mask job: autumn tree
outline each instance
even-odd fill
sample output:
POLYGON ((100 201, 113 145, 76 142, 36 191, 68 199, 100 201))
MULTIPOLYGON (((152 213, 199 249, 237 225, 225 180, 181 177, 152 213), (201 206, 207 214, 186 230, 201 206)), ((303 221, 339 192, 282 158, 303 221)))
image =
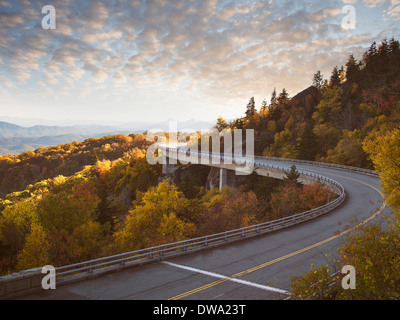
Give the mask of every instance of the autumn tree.
POLYGON ((380 172, 380 177, 382 181, 382 187, 383 191, 386 196, 386 200, 390 206, 398 212, 400 212, 400 129, 396 128, 395 129, 388 131, 372 133, 364 142, 364 149, 369 153, 370 157, 374 164, 377 171, 380 172))
POLYGON ((367 155, 363 149, 363 138, 360 131, 356 130, 352 132, 345 130, 342 137, 335 148, 328 151, 327 156, 321 160, 328 162, 352 166, 357 167, 364 167, 368 166, 367 161, 367 155))
POLYGON ((325 156, 328 152, 328 151, 336 146, 340 139, 340 131, 337 129, 325 123, 326 124, 318 124, 314 126, 313 132, 315 135, 318 148, 318 153, 321 157, 321 155, 325 156))
POLYGON ((309 185, 303 185, 297 184, 292 180, 287 180, 286 183, 271 196, 270 204, 271 210, 270 215, 271 219, 279 219, 320 207, 326 204, 330 200, 334 200, 335 194, 326 187, 317 182, 309 185))
POLYGON ((221 132, 229 127, 228 124, 227 125, 225 118, 224 120, 222 116, 218 118, 217 123, 215 127, 219 132, 221 132))
POLYGON ((187 222, 186 216, 189 211, 190 203, 178 189, 177 187, 171 184, 169 180, 165 180, 156 187, 152 187, 145 193, 140 195, 139 199, 134 204, 120 230, 115 233, 115 242, 118 250, 122 251, 126 250, 128 251, 143 248, 152 244, 182 240, 188 237, 193 227, 191 223, 187 222))
POLYGON ((328 123, 334 126, 336 125, 339 118, 340 113, 342 109, 341 100, 340 87, 326 87, 322 93, 321 101, 316 108, 316 112, 314 113, 313 118, 317 123, 328 123))
POLYGON ((46 234, 42 227, 39 224, 35 223, 31 227, 30 233, 27 237, 23 248, 18 254, 18 260, 17 269, 24 270, 41 267, 48 265, 50 260, 48 252, 49 248, 49 242, 46 234))
POLYGON ((91 191, 89 185, 80 185, 72 194, 66 190, 55 194, 51 193, 45 196, 38 206, 38 213, 40 217, 41 223, 44 228, 49 231, 56 230, 65 231, 71 235, 75 228, 89 221, 95 220, 96 216, 96 210, 100 200, 96 194, 91 191))
POLYGON ((62 230, 53 229, 47 233, 48 245, 48 253, 50 264, 57 267, 69 265, 83 261, 81 258, 81 248, 79 247, 78 240, 76 239, 70 234, 66 231, 62 230))
POLYGON ((298 208, 300 208, 300 201, 299 197, 300 189, 296 184, 292 183, 287 183, 281 188, 271 196, 270 204, 271 212, 269 212, 269 220, 274 220, 279 219, 293 215, 302 211, 298 208))
POLYGON ((339 266, 351 265, 356 269, 357 275, 356 290, 344 290, 339 287, 337 299, 354 300, 358 299, 367 300, 376 300, 399 299, 400 295, 400 234, 394 228, 388 231, 384 231, 376 224, 361 228, 356 232, 352 232, 348 237, 345 244, 339 250, 340 258, 338 262, 339 266))
POLYGON ((290 130, 286 129, 274 135, 274 141, 271 145, 267 151, 267 155, 271 156, 296 159, 297 158, 296 141, 295 136, 290 130))
POLYGON ((203 198, 204 208, 199 219, 199 223, 197 229, 197 235, 201 236, 211 234, 232 230, 249 226, 255 223, 259 208, 258 205, 258 200, 254 192, 241 192, 240 190, 226 186, 220 193, 217 189, 208 192, 203 198))
POLYGON ((76 240, 77 247, 80 248, 76 250, 79 252, 79 258, 86 261, 94 259, 99 258, 102 252, 102 248, 107 244, 108 240, 105 234, 107 234, 107 229, 102 226, 99 222, 95 221, 89 221, 74 229, 72 234, 72 238, 76 240))
POLYGON ((268 102, 265 100, 263 100, 261 106, 260 111, 260 115, 263 117, 267 115, 268 111, 268 102))
POLYGON ((291 300, 308 300, 312 299, 317 300, 332 299, 332 291, 330 290, 330 286, 333 281, 331 276, 333 272, 329 266, 321 266, 317 268, 312 264, 311 270, 302 275, 298 276, 293 276, 290 278, 291 282, 291 286, 290 295, 291 300))
POLYGON ((36 204, 31 200, 27 199, 6 207, 0 215, 0 241, 3 246, 8 246, 10 254, 15 254, 23 248, 27 235, 31 232, 33 224, 39 224, 39 217, 36 210, 36 204))

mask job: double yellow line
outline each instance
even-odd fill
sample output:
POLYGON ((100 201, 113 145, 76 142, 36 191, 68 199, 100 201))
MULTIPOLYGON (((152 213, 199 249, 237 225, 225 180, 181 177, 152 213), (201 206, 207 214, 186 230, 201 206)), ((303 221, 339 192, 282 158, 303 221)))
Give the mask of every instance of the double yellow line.
MULTIPOLYGON (((303 253, 310 250, 325 244, 339 238, 364 225, 368 223, 380 215, 387 205, 385 201, 383 201, 381 208, 374 214, 370 217, 359 224, 336 235, 324 240, 294 252, 273 260, 252 268, 222 279, 216 281, 198 288, 194 289, 173 297, 168 300, 178 300, 218 285, 228 281, 256 271, 264 268, 279 262, 303 253)), ((371 185, 361 181, 343 176, 319 171, 314 171, 316 172, 323 173, 343 178, 349 180, 357 182, 365 185, 377 191, 382 197, 383 200, 384 196, 380 190, 371 185)))

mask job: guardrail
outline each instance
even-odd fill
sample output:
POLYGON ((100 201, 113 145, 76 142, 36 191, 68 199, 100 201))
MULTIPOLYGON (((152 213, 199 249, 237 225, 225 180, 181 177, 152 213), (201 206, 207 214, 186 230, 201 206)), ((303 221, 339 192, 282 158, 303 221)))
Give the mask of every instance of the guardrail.
MULTIPOLYGON (((345 201, 346 194, 342 185, 333 179, 305 170, 297 170, 301 175, 327 184, 337 192, 339 197, 323 206, 318 208, 280 219, 238 229, 197 238, 124 253, 56 268, 57 284, 62 284, 94 277, 109 272, 113 272, 139 265, 198 251, 207 249, 241 240, 274 232, 297 225, 324 215, 338 207, 345 201)), ((4 277, 0 277, 0 298, 41 289, 40 280, 42 276, 39 269, 32 269, 4 277)), ((289 173, 290 168, 277 164, 266 163, 264 160, 286 162, 291 164, 296 163, 338 168, 338 165, 332 165, 307 161, 273 158, 255 157, 254 163, 256 167, 265 168, 289 173)), ((348 170, 376 176, 372 171, 363 169, 341 166, 348 170)), ((199 156, 211 157, 210 154, 199 154, 199 156)), ((242 158, 238 163, 243 164, 242 158)), ((218 157, 216 154, 211 156, 218 157)))
MULTIPOLYGON (((311 210, 280 219, 243 228, 187 240, 134 251, 70 265, 56 268, 57 277, 63 277, 69 275, 85 272, 91 274, 96 271, 106 267, 115 266, 122 268, 136 264, 140 264, 163 259, 174 256, 193 252, 255 236, 263 235, 293 226, 321 216, 331 211, 341 205, 346 198, 346 194, 342 185, 334 180, 321 175, 306 171, 298 171, 301 175, 306 176, 329 185, 339 191, 339 197, 322 207, 311 210)), ((282 171, 289 172, 290 168, 264 163, 255 163, 260 166, 282 171)))
POLYGON ((346 171, 357 172, 367 175, 378 177, 380 176, 380 173, 372 170, 344 165, 329 163, 304 160, 292 159, 279 158, 269 157, 263 157, 257 156, 254 158, 258 159, 262 159, 270 161, 281 162, 288 162, 292 164, 296 164, 309 165, 321 167, 331 168, 338 169, 346 171))
MULTIPOLYGON (((346 171, 357 172, 375 177, 379 177, 380 173, 369 169, 331 163, 306 160, 294 159, 281 158, 262 156, 254 156, 254 160, 265 160, 277 162, 287 162, 291 164, 299 164, 338 169, 346 171)), ((195 151, 181 147, 182 148, 167 148, 163 146, 160 146, 159 149, 164 150, 168 150, 182 154, 191 155, 212 159, 219 159, 224 162, 224 154, 215 154, 195 151)), ((229 158, 233 164, 237 164, 239 165, 244 164, 243 158, 238 160, 235 159, 235 156, 229 158)), ((259 165, 260 163, 254 162, 255 165, 259 165)))

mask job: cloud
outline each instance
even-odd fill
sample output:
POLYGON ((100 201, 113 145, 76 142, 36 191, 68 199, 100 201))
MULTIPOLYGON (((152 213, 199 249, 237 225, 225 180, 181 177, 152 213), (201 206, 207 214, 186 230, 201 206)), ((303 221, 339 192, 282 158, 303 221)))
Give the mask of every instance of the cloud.
POLYGON ((365 5, 368 7, 373 8, 377 6, 381 5, 387 2, 389 0, 364 0, 365 5))
MULTIPOLYGON (((22 92, 28 90, 23 84, 36 82, 57 94, 76 95, 86 97, 97 91, 112 96, 134 91, 143 95, 149 93, 148 102, 152 99, 151 93, 157 91, 175 98, 183 91, 201 101, 218 101, 222 105, 235 99, 246 100, 252 95, 268 95, 274 87, 281 88, 285 87, 293 94, 309 85, 313 73, 320 68, 328 72, 337 64, 344 63, 347 56, 354 51, 358 52, 372 39, 375 26, 365 30, 345 31, 340 26, 343 15, 341 9, 344 4, 357 4, 356 0, 334 0, 317 2, 312 0, 257 1, 237 0, 175 0, 95 1, 81 2, 56 0, 52 1, 57 13, 57 30, 45 30, 41 28, 41 14, 38 5, 27 0, 18 2, 0 1, 0 73, 6 77, 10 75, 22 92)), ((357 3, 378 10, 381 18, 384 14, 391 20, 400 19, 400 0, 364 0, 357 3)), ((379 28, 384 31, 384 23, 379 28)))
POLYGON ((19 69, 9 68, 10 71, 15 77, 20 84, 22 84, 26 83, 28 79, 30 79, 32 75, 31 72, 31 71, 23 69, 19 69))
POLYGON ((391 0, 390 2, 391 4, 388 10, 387 11, 387 15, 394 20, 400 20, 400 0, 391 0))

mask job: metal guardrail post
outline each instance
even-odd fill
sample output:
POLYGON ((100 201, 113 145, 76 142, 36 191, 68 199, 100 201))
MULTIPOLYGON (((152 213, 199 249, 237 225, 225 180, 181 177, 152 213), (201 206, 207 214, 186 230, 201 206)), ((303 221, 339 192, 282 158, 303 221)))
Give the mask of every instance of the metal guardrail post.
POLYGON ((88 273, 91 274, 93 273, 93 263, 91 262, 89 262, 89 267, 91 268, 88 269, 88 273))

